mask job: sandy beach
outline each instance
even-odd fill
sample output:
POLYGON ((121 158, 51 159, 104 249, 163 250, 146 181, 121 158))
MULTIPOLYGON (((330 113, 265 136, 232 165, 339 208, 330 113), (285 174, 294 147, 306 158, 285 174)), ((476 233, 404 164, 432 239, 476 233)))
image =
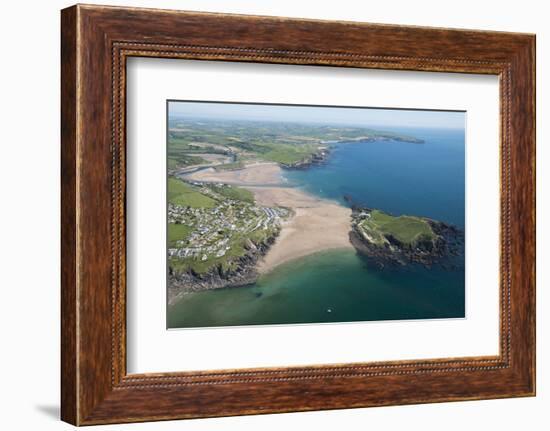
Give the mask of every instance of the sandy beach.
POLYGON ((335 202, 319 198, 309 194, 297 188, 283 187, 282 169, 275 163, 262 162, 249 165, 243 169, 232 171, 216 171, 212 169, 207 169, 186 175, 186 179, 209 182, 221 182, 246 188, 254 193, 256 201, 259 205, 268 207, 279 206, 291 208, 295 214, 289 219, 283 222, 281 232, 276 241, 258 266, 259 273, 265 273, 285 262, 321 251, 332 249, 354 249, 349 240, 351 216, 351 209, 342 206, 335 202))
POLYGON ((189 180, 209 182, 217 182, 234 185, 242 186, 265 185, 280 185, 282 182, 281 168, 275 163, 263 162, 247 165, 246 168, 232 171, 217 171, 213 168, 204 169, 190 174, 185 175, 185 179, 189 180))
POLYGON ((282 230, 275 243, 264 258, 259 264, 258 269, 261 273, 266 273, 282 263, 317 252, 332 249, 354 249, 349 240, 351 210, 336 203, 315 197, 300 190, 292 188, 262 187, 248 187, 254 193, 258 203, 265 206, 281 206, 292 208, 295 213, 293 217, 283 223, 282 230))

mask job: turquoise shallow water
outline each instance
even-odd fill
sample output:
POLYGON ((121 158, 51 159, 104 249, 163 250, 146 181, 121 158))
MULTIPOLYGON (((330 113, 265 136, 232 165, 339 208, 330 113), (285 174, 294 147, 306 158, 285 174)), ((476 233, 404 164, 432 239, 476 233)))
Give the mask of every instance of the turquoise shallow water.
POLYGON ((419 267, 406 270, 381 271, 368 269, 365 261, 353 251, 345 250, 318 253, 280 266, 253 285, 249 286, 193 293, 186 296, 169 311, 168 327, 193 327, 238 325, 336 322, 459 317, 464 317, 464 277, 462 271, 447 271, 436 268, 429 270, 419 267))
MULTIPOLYGON (((463 257, 454 259, 455 270, 445 270, 438 266, 428 269, 419 266, 379 269, 369 266, 366 259, 349 250, 338 250, 319 253, 282 265, 260 279, 254 285, 188 294, 168 310, 168 328, 271 324, 286 324, 465 317, 464 263, 463 257)), ((398 214, 411 214, 431 217, 464 227, 464 132, 458 131, 417 129, 419 130, 394 130, 424 139, 426 143, 422 145, 399 142, 379 142, 355 144, 339 144, 334 148, 328 163, 323 166, 301 171, 286 171, 289 182, 319 196, 337 200, 345 206, 344 195, 349 195, 356 203, 398 214)))

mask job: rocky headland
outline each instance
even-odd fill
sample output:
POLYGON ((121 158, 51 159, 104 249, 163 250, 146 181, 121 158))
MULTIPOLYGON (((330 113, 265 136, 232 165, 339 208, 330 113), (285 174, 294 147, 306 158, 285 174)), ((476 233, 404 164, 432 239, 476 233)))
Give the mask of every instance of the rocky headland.
POLYGON ((320 147, 317 151, 311 154, 296 162, 292 163, 280 163, 280 166, 285 169, 307 169, 312 166, 321 165, 327 162, 328 158, 330 154, 330 149, 327 147, 320 147))
POLYGON ((463 254, 464 236, 462 231, 453 225, 423 217, 410 216, 406 215, 397 217, 381 212, 383 211, 354 207, 352 215, 352 228, 349 234, 350 241, 359 253, 369 258, 370 262, 381 268, 390 265, 404 265, 415 263, 429 267, 437 263, 444 263, 446 258, 463 254))

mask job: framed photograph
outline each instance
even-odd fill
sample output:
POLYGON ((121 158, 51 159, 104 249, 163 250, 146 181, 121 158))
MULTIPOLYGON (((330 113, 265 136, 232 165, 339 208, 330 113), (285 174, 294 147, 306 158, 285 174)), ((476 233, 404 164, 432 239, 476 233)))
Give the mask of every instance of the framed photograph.
POLYGON ((535 395, 535 35, 79 5, 62 10, 62 401, 62 420, 82 425, 528 396, 535 395))

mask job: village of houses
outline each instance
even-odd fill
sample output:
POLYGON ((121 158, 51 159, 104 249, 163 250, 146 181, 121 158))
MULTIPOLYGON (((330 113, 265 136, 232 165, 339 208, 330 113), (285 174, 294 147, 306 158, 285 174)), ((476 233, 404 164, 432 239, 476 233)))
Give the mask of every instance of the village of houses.
MULTIPOLYGON (((190 228, 190 234, 184 239, 176 241, 168 250, 168 256, 171 258, 199 260, 203 262, 225 256, 231 248, 244 240, 249 246, 253 247, 254 243, 248 239, 254 236, 261 237, 273 230, 279 228, 281 221, 289 216, 289 210, 277 207, 273 208, 257 206, 253 203, 227 198, 220 200, 220 195, 215 195, 218 203, 214 208, 202 207, 197 208, 169 203, 168 208, 168 224, 184 224, 190 228)), ((202 183, 192 182, 196 186, 202 186, 202 183)), ((230 187, 221 183, 216 186, 230 187)))

